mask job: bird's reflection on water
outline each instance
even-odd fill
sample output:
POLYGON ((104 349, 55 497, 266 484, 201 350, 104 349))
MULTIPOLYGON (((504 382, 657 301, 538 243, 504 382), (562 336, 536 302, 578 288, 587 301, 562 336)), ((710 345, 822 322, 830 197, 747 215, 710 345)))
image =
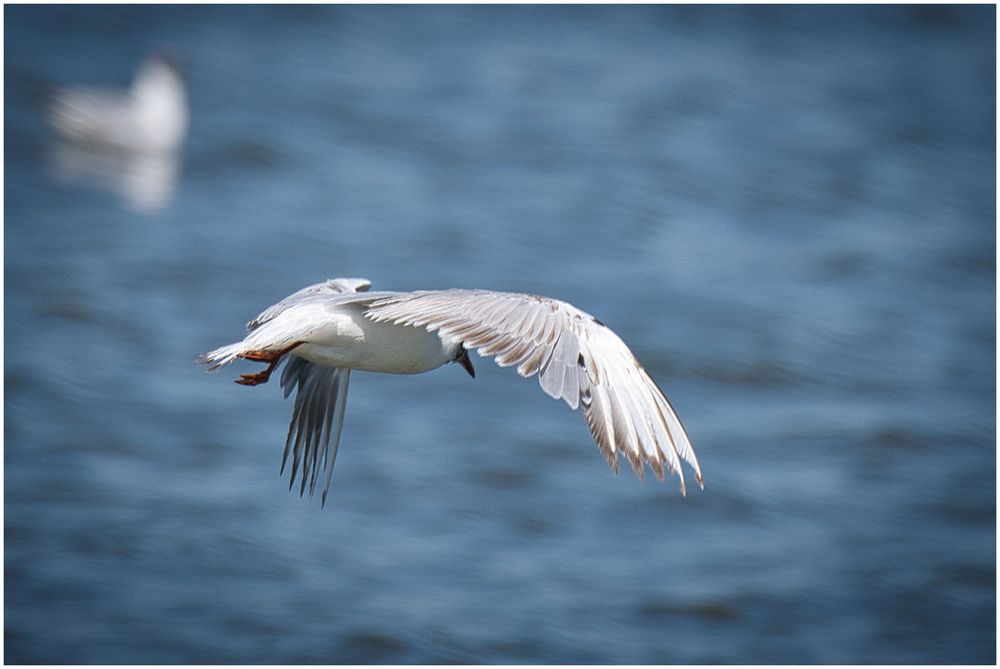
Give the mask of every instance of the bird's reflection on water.
POLYGON ((115 194, 128 209, 139 214, 151 214, 159 212, 169 203, 175 192, 180 171, 180 161, 177 152, 130 151, 122 148, 97 146, 62 141, 51 149, 49 157, 52 173, 57 180, 70 184, 99 188, 115 194))

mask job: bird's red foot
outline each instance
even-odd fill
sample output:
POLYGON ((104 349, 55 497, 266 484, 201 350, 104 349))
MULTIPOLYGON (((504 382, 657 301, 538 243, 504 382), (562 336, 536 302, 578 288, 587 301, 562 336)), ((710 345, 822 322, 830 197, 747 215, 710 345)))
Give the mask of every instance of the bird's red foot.
POLYGON ((271 373, 278 364, 283 356, 305 342, 297 342, 280 351, 275 352, 259 350, 249 351, 240 354, 239 357, 252 361, 268 363, 268 366, 260 372, 251 374, 245 373, 234 381, 240 385, 254 386, 268 382, 271 373))
POLYGON ((271 368, 270 367, 261 372, 251 374, 247 373, 241 374, 239 378, 235 379, 235 382, 242 385, 253 386, 266 383, 269 379, 271 368))

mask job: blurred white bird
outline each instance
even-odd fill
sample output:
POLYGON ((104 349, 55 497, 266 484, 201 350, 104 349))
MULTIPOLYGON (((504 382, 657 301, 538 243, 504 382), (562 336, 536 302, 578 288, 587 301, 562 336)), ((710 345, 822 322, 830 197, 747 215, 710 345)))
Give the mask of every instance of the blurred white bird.
POLYGON ((153 55, 142 63, 129 89, 125 91, 112 91, 80 87, 68 87, 57 91, 52 95, 47 109, 49 122, 59 134, 71 141, 139 151, 172 151, 178 148, 184 139, 188 126, 187 96, 183 77, 172 60, 162 55, 153 55))
POLYGON ((686 491, 681 459, 690 465, 700 486, 704 479, 685 430, 665 396, 620 338, 597 319, 565 302, 535 295, 459 289, 409 292, 368 292, 370 280, 340 278, 309 286, 274 304, 248 323, 248 334, 243 341, 213 350, 198 359, 213 371, 239 358, 268 363, 262 372, 241 375, 235 382, 247 385, 265 383, 280 361, 289 359, 280 379, 286 398, 294 387, 297 392, 281 470, 292 452, 291 486, 301 470, 301 495, 309 482, 310 495, 314 492, 320 469, 326 470, 322 498, 325 504, 343 423, 350 369, 407 374, 429 371, 449 362, 457 362, 475 377, 468 349, 493 357, 500 367, 515 365, 521 377, 538 374, 541 388, 553 398, 564 400, 573 410, 582 405, 589 430, 614 471, 618 471, 618 454, 625 455, 640 478, 647 463, 662 481, 665 468, 679 476, 682 495, 686 491))

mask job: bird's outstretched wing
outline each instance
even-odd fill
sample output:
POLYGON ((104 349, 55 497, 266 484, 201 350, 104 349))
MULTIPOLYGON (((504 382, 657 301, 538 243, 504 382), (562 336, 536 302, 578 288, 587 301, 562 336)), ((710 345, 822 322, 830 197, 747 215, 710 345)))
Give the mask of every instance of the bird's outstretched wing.
POLYGON ((679 476, 682 494, 686 491, 680 460, 689 463, 700 486, 704 484, 698 462, 685 430, 667 399, 621 339, 597 319, 565 302, 533 295, 457 289, 394 294, 372 300, 365 315, 373 321, 421 327, 461 341, 466 348, 477 350, 483 356, 492 356, 500 367, 515 365, 523 378, 538 374, 541 388, 553 398, 564 400, 573 410, 582 404, 590 432, 613 469, 618 472, 617 453, 625 456, 641 479, 645 462, 662 480, 665 467, 679 476))
MULTIPOLYGON (((326 501, 343 425, 349 382, 350 370, 323 366, 307 361, 292 352, 287 358, 280 382, 286 399, 294 388, 296 395, 281 467, 282 474, 291 454, 290 488, 294 485, 297 474, 301 477, 299 494, 304 494, 308 482, 310 496, 314 493, 320 470, 324 471, 322 505, 326 501)), ((315 295, 344 294, 367 291, 372 283, 365 279, 342 279, 329 280, 304 288, 264 311, 248 324, 248 330, 254 331, 270 321, 289 307, 300 303, 315 295)))
POLYGON ((308 482, 310 496, 314 493, 320 470, 325 471, 321 505, 325 505, 343 426, 349 381, 350 370, 321 366, 291 354, 282 373, 280 382, 286 399, 294 387, 296 395, 282 460, 281 471, 283 473, 291 452, 292 460, 289 489, 294 485, 297 474, 301 473, 300 495, 304 493, 308 482))

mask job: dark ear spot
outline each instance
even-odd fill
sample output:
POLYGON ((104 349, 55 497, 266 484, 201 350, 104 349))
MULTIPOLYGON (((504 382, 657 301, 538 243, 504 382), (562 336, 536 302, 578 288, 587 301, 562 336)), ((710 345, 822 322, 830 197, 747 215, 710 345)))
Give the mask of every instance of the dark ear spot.
POLYGON ((582 353, 578 355, 578 366, 583 367, 585 367, 585 363, 584 358, 582 355, 582 353))

